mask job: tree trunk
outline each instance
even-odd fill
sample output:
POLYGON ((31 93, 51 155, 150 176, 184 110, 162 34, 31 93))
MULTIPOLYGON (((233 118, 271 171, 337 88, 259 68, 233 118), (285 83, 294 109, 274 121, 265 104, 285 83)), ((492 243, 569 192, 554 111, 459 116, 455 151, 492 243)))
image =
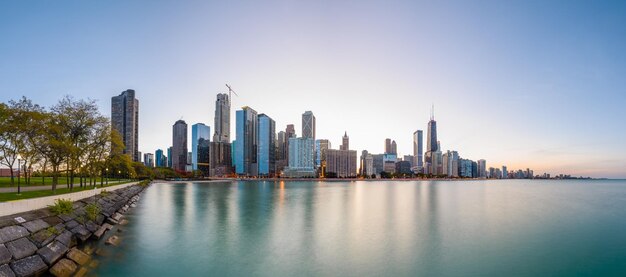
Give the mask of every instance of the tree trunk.
POLYGON ((11 165, 10 170, 11 182, 11 186, 14 186, 14 175, 13 168, 11 165))
POLYGON ((58 183, 58 166, 53 166, 52 186, 52 190, 53 194, 56 192, 56 188, 58 183))

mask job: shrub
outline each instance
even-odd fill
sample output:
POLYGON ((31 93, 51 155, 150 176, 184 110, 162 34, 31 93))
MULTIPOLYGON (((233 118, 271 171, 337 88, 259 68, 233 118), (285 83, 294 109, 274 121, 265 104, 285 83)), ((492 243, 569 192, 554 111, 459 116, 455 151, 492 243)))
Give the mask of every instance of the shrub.
POLYGON ((86 205, 85 209, 88 220, 89 218, 91 221, 95 221, 98 215, 101 211, 100 207, 97 204, 91 203, 87 205, 86 205))
POLYGON ((59 215, 63 214, 67 215, 73 212, 73 204, 71 200, 67 199, 57 199, 54 204, 54 205, 49 206, 51 210, 55 215, 59 215))
POLYGON ((59 230, 58 230, 53 226, 49 227, 46 230, 49 234, 54 235, 58 235, 60 234, 59 230))

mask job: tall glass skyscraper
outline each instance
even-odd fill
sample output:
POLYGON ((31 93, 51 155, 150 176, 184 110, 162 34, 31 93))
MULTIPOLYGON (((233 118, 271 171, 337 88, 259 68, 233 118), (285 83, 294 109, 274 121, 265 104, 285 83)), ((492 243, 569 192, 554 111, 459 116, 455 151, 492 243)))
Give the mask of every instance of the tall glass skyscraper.
POLYGON ((256 164, 257 158, 257 112, 249 107, 246 106, 236 112, 236 139, 234 149, 234 160, 236 173, 239 175, 250 176, 256 176, 258 173, 258 169, 256 164))
POLYGON ((426 173, 435 175, 438 171, 437 168, 441 162, 440 158, 437 161, 438 163, 433 162, 433 157, 438 150, 439 150, 437 138, 437 129, 436 122, 434 119, 434 112, 431 112, 431 116, 430 120, 428 124, 427 135, 427 148, 425 157, 425 161, 428 166, 426 173))
POLYGON ((208 150, 210 142, 210 127, 202 123, 199 123, 192 125, 192 170, 201 170, 206 177, 208 175, 209 167, 209 150, 208 150))
POLYGON ((311 138, 315 141, 316 130, 316 126, 315 117, 311 111, 306 111, 306 112, 302 114, 302 137, 305 138, 311 138))
POLYGON ((230 143, 230 100, 228 94, 225 93, 217 95, 215 111, 214 125, 215 131, 213 141, 217 142, 221 142, 230 143))
POLYGON ((418 130, 413 133, 413 153, 415 161, 414 162, 414 166, 417 170, 418 171, 422 172, 421 171, 423 167, 423 132, 422 130, 418 130))
POLYGON ((271 177, 275 176, 276 170, 275 164, 276 158, 276 142, 275 121, 265 114, 260 114, 258 117, 258 136, 257 153, 258 175, 263 176, 271 177))
POLYGON ((124 153, 130 156, 133 161, 142 161, 138 149, 138 101, 135 97, 135 90, 129 89, 120 94, 119 96, 112 97, 111 102, 111 119, 112 129, 119 133, 125 145, 124 153))
POLYGON ((155 152, 155 163, 156 167, 162 167, 164 166, 163 161, 164 163, 165 158, 163 154, 163 150, 159 149, 158 148, 155 152))

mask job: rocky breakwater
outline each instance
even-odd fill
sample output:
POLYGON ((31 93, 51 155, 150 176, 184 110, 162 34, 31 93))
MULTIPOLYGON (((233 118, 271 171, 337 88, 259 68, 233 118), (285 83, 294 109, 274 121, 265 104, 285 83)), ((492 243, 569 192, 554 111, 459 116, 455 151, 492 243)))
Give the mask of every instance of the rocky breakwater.
MULTIPOLYGON (((94 266, 91 261, 89 241, 102 239, 104 234, 122 221, 123 215, 136 205, 142 191, 147 187, 147 183, 139 184, 109 192, 104 192, 98 195, 75 202, 68 202, 66 209, 60 212, 52 207, 8 216, 0 217, 0 277, 21 276, 37 276, 49 274, 56 276, 81 276, 86 274, 89 268, 94 266)), ((106 243, 116 245, 119 241, 116 236, 110 236, 106 243)))

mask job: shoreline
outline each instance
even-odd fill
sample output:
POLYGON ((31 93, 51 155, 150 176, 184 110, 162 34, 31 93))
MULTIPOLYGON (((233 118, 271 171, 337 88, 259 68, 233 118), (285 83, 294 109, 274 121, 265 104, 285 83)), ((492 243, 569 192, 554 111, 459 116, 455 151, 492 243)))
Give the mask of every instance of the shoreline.
POLYGON ((304 181, 317 182, 354 182, 358 181, 371 182, 379 182, 398 181, 402 182, 423 181, 450 181, 454 182, 459 181, 505 181, 514 180, 537 181, 539 180, 544 181, 573 181, 606 180, 623 180, 621 179, 612 179, 600 178, 596 179, 592 178, 588 179, 582 179, 578 178, 574 179, 498 179, 476 178, 469 178, 465 179, 461 178, 413 178, 379 179, 348 178, 236 178, 229 177, 225 178, 201 179, 162 180, 154 179, 155 182, 171 183, 192 182, 208 183, 238 181, 257 181, 280 182, 300 182, 304 181))

